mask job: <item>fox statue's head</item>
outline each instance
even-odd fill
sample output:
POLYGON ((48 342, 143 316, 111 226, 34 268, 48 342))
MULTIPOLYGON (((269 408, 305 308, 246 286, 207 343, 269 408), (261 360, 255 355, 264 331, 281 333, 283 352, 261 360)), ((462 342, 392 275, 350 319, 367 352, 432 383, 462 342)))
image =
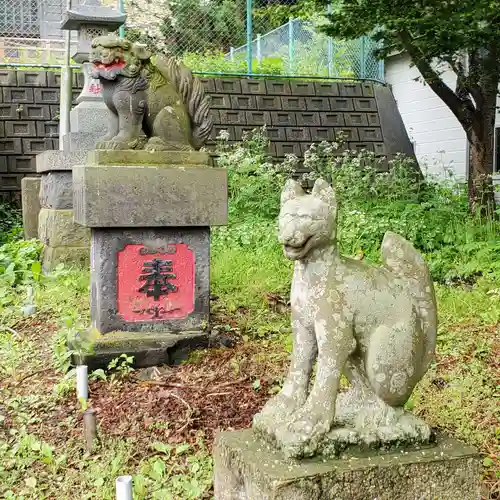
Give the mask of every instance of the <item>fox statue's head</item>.
POLYGON ((311 194, 306 194, 299 183, 293 180, 287 180, 281 195, 281 208, 278 220, 278 240, 284 247, 284 255, 291 260, 302 260, 315 248, 332 245, 336 238, 337 208, 334 191, 328 183, 322 179, 318 179, 315 183, 311 194))

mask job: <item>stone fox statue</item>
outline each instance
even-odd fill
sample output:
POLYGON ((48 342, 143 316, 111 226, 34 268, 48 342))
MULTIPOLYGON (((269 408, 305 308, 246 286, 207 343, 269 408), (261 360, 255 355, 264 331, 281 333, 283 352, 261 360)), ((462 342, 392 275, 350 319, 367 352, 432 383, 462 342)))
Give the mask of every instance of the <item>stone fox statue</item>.
POLYGON ((134 149, 144 147, 144 142, 139 139, 143 131, 148 139, 145 150, 180 150, 199 149, 210 135, 213 122, 209 112, 209 98, 205 95, 202 83, 181 63, 169 56, 158 55, 153 62, 152 54, 139 44, 135 44, 112 35, 94 38, 89 61, 93 62, 92 77, 101 80, 103 100, 110 111, 109 132, 98 145, 96 149, 134 149))
POLYGON ((254 429, 266 437, 271 437, 288 457, 299 457, 319 453, 326 448, 345 447, 350 444, 369 445, 401 441, 422 442, 429 441, 430 429, 424 422, 402 409, 417 383, 425 373, 434 354, 437 323, 436 303, 432 280, 423 258, 407 240, 388 231, 383 240, 381 250, 383 267, 340 257, 336 245, 337 208, 333 189, 324 180, 317 180, 310 195, 306 194, 297 182, 289 180, 283 190, 278 224, 279 238, 287 258, 295 262, 291 296, 293 347, 291 366, 281 392, 269 401, 254 419, 254 429), (338 392, 342 372, 348 378, 351 387, 345 392, 338 392), (314 383, 310 389, 312 369, 317 358, 317 368, 314 383))

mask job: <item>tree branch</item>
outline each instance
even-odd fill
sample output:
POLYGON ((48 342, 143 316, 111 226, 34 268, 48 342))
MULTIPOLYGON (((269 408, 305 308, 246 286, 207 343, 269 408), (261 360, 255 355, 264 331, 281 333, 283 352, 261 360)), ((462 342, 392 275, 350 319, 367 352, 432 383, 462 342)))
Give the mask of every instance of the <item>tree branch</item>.
POLYGON ((447 86, 421 52, 414 44, 411 35, 406 31, 402 31, 397 34, 403 46, 410 56, 413 62, 420 72, 428 85, 448 107, 457 118, 466 132, 470 129, 474 120, 474 108, 471 99, 464 100, 458 97, 455 92, 447 86))

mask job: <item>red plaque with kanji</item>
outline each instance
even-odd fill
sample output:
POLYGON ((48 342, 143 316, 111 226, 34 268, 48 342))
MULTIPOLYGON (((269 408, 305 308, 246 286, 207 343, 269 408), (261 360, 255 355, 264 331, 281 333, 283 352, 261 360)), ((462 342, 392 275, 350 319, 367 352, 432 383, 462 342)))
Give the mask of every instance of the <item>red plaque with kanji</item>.
POLYGON ((170 244, 160 248, 153 249, 137 244, 128 244, 117 255, 117 313, 127 322, 154 321, 161 321, 184 318, 194 311, 195 294, 194 253, 186 244, 170 244))

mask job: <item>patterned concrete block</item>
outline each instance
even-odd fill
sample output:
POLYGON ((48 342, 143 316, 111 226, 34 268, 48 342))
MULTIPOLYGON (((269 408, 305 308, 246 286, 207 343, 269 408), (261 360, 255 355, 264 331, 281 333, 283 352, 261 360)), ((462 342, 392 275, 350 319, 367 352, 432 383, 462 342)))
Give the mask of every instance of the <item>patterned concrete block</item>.
POLYGON ((267 127, 266 129, 267 135, 271 141, 278 141, 282 142, 286 141, 286 135, 285 128, 279 127, 267 127))
POLYGON ((2 174, 0 177, 0 185, 3 191, 17 191, 21 189, 21 181, 24 176, 17 174, 2 174))
POLYGON ((282 110, 280 99, 278 96, 257 96, 257 106, 259 110, 282 110))
POLYGON ((309 111, 319 111, 321 112, 330 111, 330 105, 329 101, 327 97, 310 97, 306 99, 306 109, 309 111))
MULTIPOLYGON (((21 112, 21 118, 23 119, 36 120, 40 120, 47 121, 52 119, 49 106, 45 105, 33 104, 27 104, 23 106, 21 112)), ((57 107, 58 111, 59 113, 59 107, 57 107)))
POLYGON ((283 157, 288 154, 293 154, 297 156, 301 156, 301 151, 299 143, 285 143, 277 142, 273 144, 275 145, 276 156, 283 157))
POLYGON ((330 106, 331 111, 346 112, 353 111, 354 107, 353 100, 350 98, 336 97, 332 97, 334 98, 329 98, 330 106))
POLYGON ((226 110, 220 110, 220 124, 235 125, 246 124, 246 117, 244 111, 226 110))
POLYGON ((374 90, 373 83, 369 82, 365 82, 361 84, 362 88, 362 92, 364 97, 374 97, 375 95, 374 90))
POLYGON ((266 111, 257 111, 254 110, 246 112, 246 124, 255 126, 270 125, 271 123, 271 117, 270 112, 266 111))
POLYGON ((321 96, 332 97, 339 96, 339 92, 338 83, 332 82, 333 83, 321 82, 315 82, 314 84, 316 96, 321 96))
POLYGON ((369 151, 374 151, 374 148, 373 143, 367 142, 364 143, 360 142, 349 142, 348 145, 349 145, 349 149, 356 151, 366 150, 369 151))
POLYGON ((3 99, 4 103, 34 103, 34 94, 32 88, 10 88, 6 87, 8 88, 3 88, 3 99))
POLYGON ((320 112, 296 112, 297 126, 321 126, 320 112))
POLYGON ((37 135, 36 127, 35 122, 31 121, 6 121, 5 124, 5 130, 7 137, 33 137, 37 135))
POLYGON ((374 141, 378 142, 382 141, 382 133, 380 128, 359 128, 358 130, 359 136, 359 140, 363 142, 368 141, 374 141))
POLYGON ((378 143, 373 143, 373 146, 375 154, 380 156, 385 155, 387 154, 387 150, 385 144, 382 142, 378 143))
POLYGON ((266 81, 262 80, 251 80, 245 79, 241 81, 242 93, 246 94, 250 94, 263 95, 267 93, 266 85, 266 81))
POLYGON ((246 133, 250 133, 258 127, 246 125, 248 126, 236 126, 235 129, 235 138, 237 141, 241 141, 246 133))
POLYGON ((252 95, 231 95, 230 98, 231 104, 231 108, 237 110, 256 109, 257 107, 256 97, 252 95))
POLYGON ((23 71, 19 71, 17 77, 18 82, 18 86, 31 86, 36 87, 43 86, 41 87, 47 86, 47 71, 39 71, 25 70, 23 71))
POLYGON ((211 108, 216 109, 231 109, 231 103, 230 96, 228 95, 212 95, 211 98, 211 108))
POLYGON ((292 81, 290 82, 291 90, 291 95, 312 96, 316 95, 315 87, 313 82, 308 82, 292 81))
POLYGON ((366 117, 367 115, 368 125, 372 127, 380 126, 380 119, 378 113, 368 113, 367 112, 366 117))
POLYGON ((214 125, 212 128, 211 135, 211 139, 214 140, 219 136, 221 132, 224 132, 228 134, 228 140, 232 141, 237 139, 236 138, 235 133, 235 127, 233 126, 219 125, 214 125))
POLYGON ((17 86, 17 71, 3 68, 0 68, 0 86, 13 86, 13 87, 17 86))
POLYGON ((200 78, 200 80, 204 87, 205 92, 209 94, 215 93, 216 91, 215 84, 215 80, 212 78, 200 78))
POLYGON ((335 140, 334 128, 330 127, 311 127, 310 132, 311 140, 314 142, 320 142, 324 141, 331 142, 335 140))
POLYGON ((281 111, 271 112, 271 122, 273 126, 277 127, 281 127, 293 125, 297 125, 295 114, 281 111))
POLYGON ((354 105, 354 109, 357 111, 366 112, 370 112, 377 111, 376 99, 366 98, 355 98, 353 101, 354 105))
POLYGON ((309 128, 301 127, 290 127, 286 129, 286 137, 287 141, 310 141, 311 139, 310 132, 309 128))
POLYGON ((8 167, 9 172, 14 173, 32 173, 36 172, 35 156, 9 156, 7 161, 8 167))
POLYGON ((55 88, 38 88, 34 90, 35 104, 55 104, 55 103, 59 104, 60 100, 60 90, 55 88))
POLYGON ((265 85, 267 90, 267 94, 272 95, 289 95, 293 93, 290 86, 290 82, 283 80, 277 80, 275 81, 265 81, 265 85))
POLYGON ((18 155, 22 154, 22 146, 21 139, 7 138, 0 140, 0 154, 7 154, 18 155))
POLYGON ((18 118, 18 114, 17 111, 18 107, 17 105, 7 104, 0 104, 0 120, 5 120, 9 119, 13 120, 18 118))
POLYGON ((7 173, 8 171, 8 159, 9 157, 5 155, 0 155, 0 173, 7 173))
POLYGON ((358 113, 352 112, 350 113, 345 113, 344 115, 345 125, 349 127, 353 127, 368 126, 368 122, 367 115, 364 113, 358 113))
MULTIPOLYGON (((61 86, 61 72, 50 71, 48 72, 47 73, 47 87, 54 87, 56 88, 61 86)), ((73 80, 75 80, 76 73, 73 73, 73 80)))
POLYGON ((0 121, 0 138, 4 138, 5 136, 5 126, 3 121, 0 121))
POLYGON ((58 137, 59 133, 59 122, 53 121, 43 122, 39 121, 41 122, 36 122, 36 129, 38 137, 46 137, 53 138, 58 137))
POLYGON ((215 80, 215 86, 216 92, 220 93, 237 94, 241 94, 242 90, 240 80, 236 78, 219 78, 215 80))
POLYGON ((281 109, 289 111, 306 111, 306 102, 304 97, 299 97, 291 96, 289 97, 281 97, 281 103, 282 105, 281 109))
POLYGON ((33 139, 22 139, 22 148, 24 154, 36 154, 44 151, 53 149, 53 143, 51 139, 35 138, 37 139, 31 138, 33 139))
POLYGON ((338 84, 339 86, 339 90, 340 96, 349 97, 363 97, 363 91, 362 87, 360 83, 353 83, 343 82, 338 84))
POLYGON ((340 135, 342 135, 346 141, 350 142, 353 141, 359 141, 358 129, 357 128, 347 127, 344 127, 340 128, 335 128, 334 130, 336 138, 338 139, 340 135))

